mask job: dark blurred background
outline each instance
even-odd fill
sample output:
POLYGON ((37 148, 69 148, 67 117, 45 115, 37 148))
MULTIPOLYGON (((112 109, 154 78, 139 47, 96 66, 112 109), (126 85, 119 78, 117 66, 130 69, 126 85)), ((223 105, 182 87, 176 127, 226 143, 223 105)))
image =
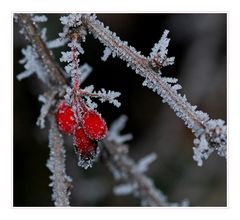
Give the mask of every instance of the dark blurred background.
MULTIPOLYGON (((120 99, 122 104, 119 109, 109 104, 100 104, 98 109, 109 124, 123 113, 130 117, 124 132, 131 132, 135 137, 130 143, 130 155, 136 160, 152 152, 157 153, 158 159, 151 165, 147 175, 153 179, 156 186, 161 189, 171 202, 177 202, 187 198, 192 206, 227 206, 227 176, 225 159, 218 157, 215 153, 204 163, 203 167, 197 167, 196 162, 192 160, 193 135, 167 105, 163 104, 159 96, 140 84, 144 81, 123 63, 119 58, 109 58, 106 63, 101 61, 104 47, 89 34, 87 40, 82 46, 85 50, 85 54, 80 57, 82 65, 85 61, 93 67, 93 72, 83 85, 94 84, 96 89, 103 88, 122 92, 120 99)), ((160 38, 165 29, 170 30, 170 36, 169 56, 176 56, 175 65, 163 69, 163 75, 171 77, 177 77, 182 87, 181 93, 186 95, 190 102, 209 114, 211 118, 221 118, 226 120, 226 24, 226 14, 97 14, 98 18, 121 38, 126 41, 147 56, 153 46, 160 38)), ((51 189, 48 185, 50 173, 45 164, 49 156, 48 139, 48 123, 44 131, 35 125, 41 105, 38 101, 38 95, 42 93, 45 88, 35 75, 20 82, 16 80, 16 75, 24 70, 18 62, 22 57, 20 49, 28 45, 23 36, 19 34, 19 26, 14 22, 14 151, 13 206, 52 206, 51 195, 51 189)), ((97 162, 93 168, 85 171, 77 166, 77 157, 74 152, 71 141, 65 136, 65 144, 67 152, 67 172, 73 179, 73 188, 71 196, 71 206, 139 206, 140 202, 132 196, 121 197, 113 195, 112 189, 115 183, 111 174, 101 162, 97 162)), ((43 25, 48 28, 47 36, 49 40, 56 38, 62 29, 59 19, 60 14, 48 14, 49 21, 43 25)), ((56 60, 60 59, 60 52, 67 48, 54 49, 56 60)))

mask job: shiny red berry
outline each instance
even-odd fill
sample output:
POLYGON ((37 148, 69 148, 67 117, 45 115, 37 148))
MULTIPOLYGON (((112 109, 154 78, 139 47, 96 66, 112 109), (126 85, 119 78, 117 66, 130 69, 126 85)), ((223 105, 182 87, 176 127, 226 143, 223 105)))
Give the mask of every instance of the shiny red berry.
POLYGON ((77 128, 74 134, 74 144, 76 147, 76 151, 80 153, 82 157, 87 157, 91 155, 91 153, 93 153, 95 152, 97 147, 97 143, 89 138, 85 133, 83 129, 79 127, 80 128, 77 128))
POLYGON ((59 130, 67 134, 72 134, 76 125, 76 120, 75 122, 74 114, 72 110, 71 106, 67 105, 65 101, 62 101, 58 106, 57 111, 55 117, 56 117, 56 121, 58 125, 59 130))
POLYGON ((82 119, 82 126, 87 136, 93 140, 95 140, 97 141, 101 140, 106 136, 107 130, 106 122, 103 119, 100 114, 95 111, 88 111, 84 113, 82 119))

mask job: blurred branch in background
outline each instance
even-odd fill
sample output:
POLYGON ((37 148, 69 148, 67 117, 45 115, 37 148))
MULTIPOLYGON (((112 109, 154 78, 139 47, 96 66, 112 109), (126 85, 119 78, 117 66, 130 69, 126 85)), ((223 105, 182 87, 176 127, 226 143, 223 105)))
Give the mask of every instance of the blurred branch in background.
MULTIPOLYGON (((166 196, 158 189, 154 185, 153 181, 148 177, 144 174, 148 169, 150 164, 155 160, 157 156, 153 153, 146 156, 140 160, 136 164, 133 159, 129 157, 128 152, 128 146, 123 143, 133 138, 132 137, 131 134, 127 134, 123 135, 120 134, 121 130, 124 129, 126 123, 127 117, 123 115, 113 122, 109 130, 109 135, 103 142, 104 149, 103 150, 102 155, 104 162, 112 173, 116 181, 120 182, 120 185, 115 186, 113 190, 114 194, 119 195, 126 195, 131 194, 136 197, 140 199, 142 206, 178 206, 178 203, 169 203, 166 196)), ((188 205, 188 201, 184 201, 181 205, 186 206, 188 205)))

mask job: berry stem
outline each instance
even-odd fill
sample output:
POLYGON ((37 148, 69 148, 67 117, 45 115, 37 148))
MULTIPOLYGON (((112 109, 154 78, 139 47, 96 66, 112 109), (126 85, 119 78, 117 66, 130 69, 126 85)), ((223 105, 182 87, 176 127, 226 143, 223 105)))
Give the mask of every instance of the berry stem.
POLYGON ((76 55, 77 50, 75 46, 74 46, 70 49, 72 49, 73 57, 74 71, 75 69, 74 76, 74 90, 76 93, 79 89, 80 85, 78 74, 78 68, 77 53, 76 55))
POLYGON ((77 108, 75 109, 76 113, 76 120, 79 122, 78 118, 81 117, 82 113, 86 111, 87 109, 87 108, 84 102, 79 94, 81 94, 80 87, 81 84, 79 74, 78 60, 77 53, 77 48, 74 46, 72 46, 71 51, 72 49, 73 57, 74 72, 73 79, 73 105, 77 108))

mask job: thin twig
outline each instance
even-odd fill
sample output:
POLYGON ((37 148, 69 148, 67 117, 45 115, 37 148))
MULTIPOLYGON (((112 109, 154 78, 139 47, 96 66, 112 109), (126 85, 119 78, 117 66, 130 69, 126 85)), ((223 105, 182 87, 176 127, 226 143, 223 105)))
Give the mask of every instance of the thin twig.
POLYGON ((40 111, 40 114, 37 120, 36 124, 42 129, 45 127, 45 119, 47 116, 49 112, 51 107, 56 104, 55 99, 56 93, 57 95, 57 90, 51 90, 44 93, 44 94, 39 96, 39 102, 40 100, 43 104, 40 111))
POLYGON ((123 181, 127 183, 131 183, 133 187, 133 195, 137 197, 142 201, 142 205, 153 206, 167 206, 171 203, 168 203, 166 198, 160 190, 155 187, 151 179, 138 169, 137 165, 131 157, 129 157, 128 152, 127 146, 121 144, 117 144, 113 141, 108 141, 110 140, 105 139, 103 143, 104 148, 102 154, 105 162, 107 166, 114 176, 118 181, 123 181))
POLYGON ((55 121, 55 117, 53 116, 49 116, 50 124, 49 139, 50 157, 47 163, 47 166, 52 173, 52 177, 51 175, 50 178, 52 181, 50 185, 53 189, 52 198, 54 202, 55 206, 69 206, 70 204, 69 200, 71 184, 72 181, 70 177, 66 175, 65 160, 65 150, 63 144, 63 140, 62 136, 59 131, 55 121))

